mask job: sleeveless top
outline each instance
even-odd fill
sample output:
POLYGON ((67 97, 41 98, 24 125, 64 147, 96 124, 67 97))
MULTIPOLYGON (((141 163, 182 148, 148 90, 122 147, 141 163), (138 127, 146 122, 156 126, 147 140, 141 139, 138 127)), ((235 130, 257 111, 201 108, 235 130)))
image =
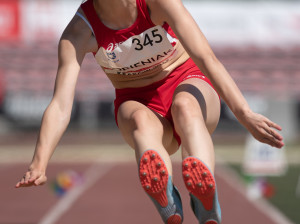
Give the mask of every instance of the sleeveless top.
POLYGON ((165 22, 162 26, 154 24, 151 20, 145 0, 136 0, 138 14, 135 22, 130 27, 119 30, 114 30, 109 28, 103 24, 98 16, 94 7, 93 0, 88 0, 80 6, 85 14, 88 21, 80 15, 85 20, 92 30, 98 44, 98 51, 93 53, 96 60, 108 77, 113 82, 128 81, 151 77, 161 72, 172 68, 172 64, 177 61, 178 66, 186 61, 189 57, 169 25, 165 22))

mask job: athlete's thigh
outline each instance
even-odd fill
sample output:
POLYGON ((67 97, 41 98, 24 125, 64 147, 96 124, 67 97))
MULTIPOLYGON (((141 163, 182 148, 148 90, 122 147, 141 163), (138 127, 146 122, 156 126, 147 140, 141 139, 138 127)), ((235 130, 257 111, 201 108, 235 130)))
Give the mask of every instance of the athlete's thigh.
POLYGON ((147 134, 147 138, 152 138, 161 143, 167 149, 172 145, 173 139, 173 131, 171 126, 168 120, 139 102, 130 100, 123 103, 120 106, 117 113, 118 125, 121 132, 124 138, 129 145, 134 149, 134 137, 133 133, 137 128, 147 134))
POLYGON ((220 100, 218 95, 211 85, 205 81, 201 79, 197 78, 192 78, 184 81, 177 87, 174 93, 173 102, 176 98, 179 99, 180 97, 187 98, 195 102, 195 105, 200 107, 200 111, 202 115, 207 128, 211 135, 216 128, 219 121, 220 115, 220 100))

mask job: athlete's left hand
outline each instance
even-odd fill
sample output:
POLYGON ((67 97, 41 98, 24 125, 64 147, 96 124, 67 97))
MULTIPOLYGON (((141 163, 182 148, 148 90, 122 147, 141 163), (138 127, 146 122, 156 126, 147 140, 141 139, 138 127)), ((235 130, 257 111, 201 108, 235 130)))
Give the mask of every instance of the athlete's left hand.
POLYGON ((281 131, 282 129, 279 125, 271 121, 267 118, 260 114, 255 113, 251 111, 249 111, 243 115, 241 119, 239 119, 240 121, 248 130, 254 137, 254 138, 263 143, 265 143, 277 148, 282 148, 284 145, 283 141, 283 137, 276 131, 274 129, 281 131))
POLYGON ((47 178, 44 171, 39 170, 30 168, 28 170, 23 176, 17 183, 15 186, 17 188, 23 187, 38 186, 46 184, 47 178))

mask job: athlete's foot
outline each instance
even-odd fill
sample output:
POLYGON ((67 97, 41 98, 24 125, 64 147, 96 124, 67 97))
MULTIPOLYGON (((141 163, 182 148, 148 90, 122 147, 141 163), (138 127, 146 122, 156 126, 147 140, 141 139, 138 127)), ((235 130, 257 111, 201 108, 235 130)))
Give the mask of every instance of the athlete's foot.
POLYGON ((182 205, 180 195, 178 191, 174 185, 173 185, 171 176, 169 176, 168 171, 165 164, 163 160, 157 152, 153 150, 147 150, 142 156, 139 162, 139 175, 141 184, 145 191, 150 197, 154 203, 162 218, 165 224, 181 224, 183 220, 183 216, 182 205))
POLYGON ((200 224, 221 224, 221 212, 218 200, 217 191, 215 180, 213 175, 207 166, 200 160, 194 157, 188 157, 184 159, 182 166, 183 179, 187 188, 190 193, 191 199, 191 205, 195 215, 197 218, 200 224))

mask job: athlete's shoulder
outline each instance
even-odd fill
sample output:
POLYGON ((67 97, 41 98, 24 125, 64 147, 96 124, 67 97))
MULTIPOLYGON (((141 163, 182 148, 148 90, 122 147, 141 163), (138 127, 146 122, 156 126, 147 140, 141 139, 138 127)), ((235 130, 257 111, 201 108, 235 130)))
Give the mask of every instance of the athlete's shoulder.
POLYGON ((92 36, 92 31, 85 21, 84 21, 80 15, 82 15, 84 18, 84 14, 80 7, 77 12, 71 20, 67 26, 63 33, 64 36, 72 36, 76 37, 83 36, 92 36), (79 12, 79 16, 78 14, 79 12))
MULTIPOLYGON (((82 17, 77 15, 76 13, 65 29, 60 39, 60 42, 64 40, 69 40, 75 47, 75 45, 79 48, 84 49, 85 52, 93 52, 97 50, 97 43, 91 29, 83 19, 82 17)), ((83 12, 80 8, 77 12, 81 13, 80 14, 80 15, 85 16, 83 12)))

